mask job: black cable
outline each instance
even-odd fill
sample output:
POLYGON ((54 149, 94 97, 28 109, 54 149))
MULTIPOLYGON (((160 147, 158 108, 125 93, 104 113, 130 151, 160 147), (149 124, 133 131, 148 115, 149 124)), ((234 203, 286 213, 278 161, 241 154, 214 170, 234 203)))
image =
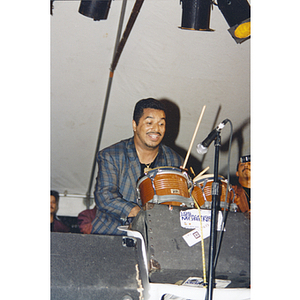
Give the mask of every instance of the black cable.
POLYGON ((228 196, 228 188, 230 184, 230 160, 231 148, 233 132, 233 127, 232 123, 228 118, 228 122, 230 123, 230 135, 228 153, 228 166, 227 181, 227 185, 226 192, 224 209, 223 214, 223 221, 221 225, 221 231, 219 239, 219 242, 217 247, 217 251, 215 257, 214 265, 214 269, 216 269, 218 258, 220 252, 221 246, 222 241, 225 227, 229 209, 229 205, 227 210, 226 208, 228 196))

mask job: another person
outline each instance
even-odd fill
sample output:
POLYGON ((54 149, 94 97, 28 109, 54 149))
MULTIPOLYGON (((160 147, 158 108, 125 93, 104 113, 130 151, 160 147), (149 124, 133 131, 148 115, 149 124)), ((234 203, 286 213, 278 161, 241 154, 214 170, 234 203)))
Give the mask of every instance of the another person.
POLYGON ((134 135, 130 138, 119 142, 99 152, 97 158, 99 168, 94 195, 97 208, 96 218, 92 223, 92 233, 99 234, 121 235, 125 233, 117 229, 118 226, 124 225, 130 223, 140 210, 141 203, 137 203, 137 193, 136 188, 138 179, 142 176, 147 169, 162 166, 166 166, 179 167, 183 165, 183 158, 173 150, 161 143, 165 133, 166 125, 166 113, 164 107, 161 102, 152 98, 139 100, 135 106, 132 123, 134 135))
POLYGON ((236 177, 237 175, 239 184, 237 185, 232 186, 232 189, 233 187, 235 193, 235 197, 234 201, 237 205, 238 207, 238 211, 245 213, 250 213, 251 209, 251 160, 250 155, 246 156, 241 157, 239 162, 237 166, 236 177))
POLYGON ((59 197, 59 193, 57 191, 51 190, 50 193, 50 228, 51 232, 70 232, 70 229, 57 218, 56 214, 58 210, 59 197))
POLYGON ((79 229, 81 233, 86 234, 90 234, 92 230, 92 222, 95 218, 97 210, 97 209, 96 205, 93 209, 87 209, 79 213, 77 219, 79 229))

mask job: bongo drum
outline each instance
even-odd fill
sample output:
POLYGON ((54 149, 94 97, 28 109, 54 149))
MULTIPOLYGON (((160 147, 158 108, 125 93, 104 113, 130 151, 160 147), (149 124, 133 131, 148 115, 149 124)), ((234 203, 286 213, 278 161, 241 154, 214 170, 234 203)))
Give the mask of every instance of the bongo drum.
POLYGON ((153 169, 149 171, 138 181, 137 186, 138 197, 141 201, 143 206, 147 203, 163 204, 167 205, 180 206, 184 206, 193 207, 193 199, 192 199, 189 191, 193 184, 187 173, 178 168, 172 167, 159 167, 153 169))
MULTIPOLYGON (((210 209, 211 207, 212 195, 211 196, 212 185, 214 178, 213 174, 208 174, 201 176, 194 184, 194 186, 191 194, 192 196, 198 204, 200 206, 203 208, 207 208, 210 209)), ((223 209, 228 209, 229 205, 229 204, 233 198, 234 194, 233 195, 233 190, 230 188, 228 192, 227 203, 225 203, 226 199, 227 179, 226 181, 224 177, 220 175, 218 176, 219 182, 220 207, 223 209)))

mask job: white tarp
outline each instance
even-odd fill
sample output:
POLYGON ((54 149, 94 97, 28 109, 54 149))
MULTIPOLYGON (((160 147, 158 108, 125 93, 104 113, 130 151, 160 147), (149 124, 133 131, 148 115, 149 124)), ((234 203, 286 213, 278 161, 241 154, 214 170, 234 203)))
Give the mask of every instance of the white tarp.
MULTIPOLYGON (((189 31, 180 29, 182 9, 179 0, 145 0, 141 10, 121 56, 114 75, 102 140, 100 148, 105 147, 122 139, 132 136, 131 122, 134 105, 140 99, 150 97, 169 100, 178 107, 178 133, 174 148, 179 149, 184 158, 189 147, 203 105, 207 106, 190 155, 196 159, 195 169, 211 166, 208 173, 213 173, 214 148, 213 143, 204 157, 196 153, 196 144, 201 142, 215 126, 228 117, 232 121, 234 128, 234 136, 231 159, 231 174, 235 173, 236 164, 240 155, 250 154, 250 40, 238 45, 227 31, 229 27, 219 9, 215 5, 212 11, 210 25, 214 32, 189 31)), ((51 188, 63 193, 85 194, 88 187, 104 102, 122 2, 121 0, 113 0, 107 20, 95 21, 78 13, 80 1, 54 1, 54 9, 51 18, 51 188)), ((222 130, 222 150, 220 154, 220 174, 226 175, 228 149, 229 125, 222 130)), ((123 31, 135 1, 128 0, 123 31)))

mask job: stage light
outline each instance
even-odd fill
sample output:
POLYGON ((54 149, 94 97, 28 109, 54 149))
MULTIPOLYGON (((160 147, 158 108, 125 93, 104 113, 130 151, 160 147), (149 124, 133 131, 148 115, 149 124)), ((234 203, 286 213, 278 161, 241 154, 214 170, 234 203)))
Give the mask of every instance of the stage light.
POLYGON ((50 14, 53 15, 53 8, 54 8, 53 4, 54 0, 50 0, 50 14))
POLYGON ((230 27, 228 30, 237 43, 241 43, 250 38, 251 31, 250 10, 250 6, 247 0, 218 0, 218 6, 225 19, 230 27))
POLYGON ((80 6, 78 12, 83 15, 94 19, 94 21, 104 20, 107 19, 108 14, 110 7, 111 1, 113 0, 81 0, 80 6))
POLYGON ((182 1, 182 16, 181 29, 195 30, 204 31, 213 31, 213 30, 209 28, 210 24, 210 15, 211 7, 212 3, 211 0, 180 0, 180 4, 182 1))

